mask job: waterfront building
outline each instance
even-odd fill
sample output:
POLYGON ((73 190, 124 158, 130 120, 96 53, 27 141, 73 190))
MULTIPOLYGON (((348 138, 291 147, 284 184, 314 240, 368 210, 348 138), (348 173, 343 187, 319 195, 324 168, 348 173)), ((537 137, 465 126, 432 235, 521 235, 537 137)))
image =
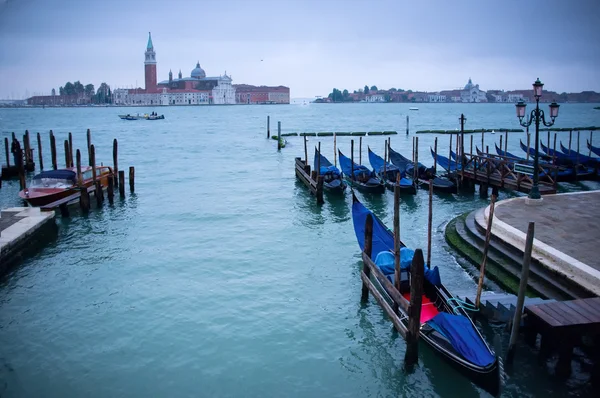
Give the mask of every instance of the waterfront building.
POLYGON ((428 94, 428 101, 431 102, 446 102, 447 96, 441 93, 431 93, 433 94, 428 94))
POLYGON ((290 104, 290 91, 289 87, 281 86, 257 86, 245 84, 241 84, 237 85, 233 85, 235 92, 235 99, 237 104, 290 104))
POLYGON ((469 78, 468 82, 465 86, 461 93, 461 102, 487 102, 487 99, 485 91, 480 90, 478 84, 473 84, 471 78, 469 78))
POLYGON ((216 104, 236 104, 236 98, 235 89, 232 84, 232 78, 225 73, 215 77, 207 77, 199 62, 191 72, 189 77, 183 77, 180 69, 177 79, 173 79, 171 70, 168 79, 157 83, 157 66, 156 53, 153 46, 151 35, 149 34, 145 55, 144 67, 145 71, 145 88, 126 89, 120 88, 113 91, 113 101, 115 105, 193 105, 216 104))
POLYGON ((367 94, 365 97, 366 102, 386 102, 384 94, 376 93, 369 93, 371 94, 367 94))

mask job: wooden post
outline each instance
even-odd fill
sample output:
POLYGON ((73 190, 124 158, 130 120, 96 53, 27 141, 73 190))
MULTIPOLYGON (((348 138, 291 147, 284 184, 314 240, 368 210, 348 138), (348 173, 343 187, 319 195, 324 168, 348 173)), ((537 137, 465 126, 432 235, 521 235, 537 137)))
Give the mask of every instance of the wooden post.
POLYGON ((76 154, 76 158, 77 178, 77 183, 80 188, 83 184, 82 181, 81 162, 81 154, 79 149, 77 149, 76 154))
POLYGON ((103 201, 103 191, 101 181, 101 179, 98 179, 95 183, 95 193, 97 205, 99 207, 102 205, 103 201))
POLYGON ((133 193, 134 193, 135 178, 135 170, 133 166, 130 166, 129 169, 129 178, 130 192, 133 193))
POLYGON ((571 151, 572 139, 572 130, 570 130, 569 133, 569 153, 568 151, 569 156, 571 155, 571 151))
POLYGON ((316 192, 317 204, 322 204, 324 203, 323 192, 324 176, 322 175, 318 175, 317 178, 317 187, 316 192))
POLYGON ((69 150, 69 144, 68 140, 64 140, 64 148, 65 162, 65 166, 66 168, 70 167, 69 150))
POLYGON ((10 155, 9 142, 8 137, 5 137, 4 142, 5 140, 5 147, 6 165, 8 167, 10 167, 10 155))
POLYGON ((91 133, 90 129, 87 129, 86 135, 87 139, 88 161, 90 167, 91 165, 92 167, 91 150, 91 133))
POLYGON ((92 168, 92 172, 93 184, 95 185, 97 177, 96 170, 95 153, 95 149, 94 144, 90 145, 89 154, 90 158, 89 161, 90 165, 92 168))
POLYGON ((362 137, 363 136, 359 137, 359 164, 362 164, 362 137))
POLYGON ((577 144, 576 161, 576 171, 578 170, 580 162, 579 160, 580 146, 580 130, 578 130, 577 133, 577 144))
POLYGON ((530 140, 530 135, 531 134, 527 133, 527 147, 528 149, 526 153, 526 159, 528 162, 529 158, 529 154, 530 140))
MULTIPOLYGON (((307 139, 305 135, 304 138, 304 144, 305 160, 305 166, 308 165, 307 148, 307 139)), ((319 154, 320 156, 320 151, 319 154)))
POLYGON ((503 149, 503 138, 504 137, 500 136, 500 149, 503 149))
MULTIPOLYGON (((555 133, 554 136, 553 160, 552 163, 555 167, 556 165, 556 149, 557 133, 555 133)), ((555 169, 554 178, 554 184, 552 184, 556 187, 558 175, 558 168, 555 169)))
POLYGON ((113 175, 109 175, 107 179, 107 196, 110 204, 112 205, 114 201, 114 179, 113 175))
POLYGON ((507 357, 507 362, 511 363, 514 357, 514 351, 520 325, 523 308, 528 277, 534 236, 535 224, 534 222, 529 222, 526 240, 520 283, 515 311, 513 320, 507 357))
POLYGON ((113 177, 114 183, 118 188, 118 142, 116 138, 113 141, 113 177))
POLYGON ((480 298, 482 290, 484 280, 484 276, 487 259, 487 255, 491 236, 491 232, 493 220, 496 196, 492 195, 490 206, 490 210, 486 232, 484 248, 482 262, 480 268, 480 273, 477 290, 475 306, 479 309, 480 302, 480 298))
POLYGON ((66 218, 70 217, 69 216, 69 211, 67 203, 62 203, 59 207, 61 213, 61 217, 66 218))
POLYGON ((69 155, 70 165, 67 167, 72 167, 74 166, 73 157, 73 145, 72 134, 70 131, 68 135, 69 149, 69 155))
POLYGON ((506 131, 505 134, 505 146, 504 151, 507 152, 508 144, 508 131, 506 131))
POLYGON ((384 159, 383 170, 384 179, 385 181, 385 176, 387 176, 387 171, 388 153, 388 141, 386 138, 384 148, 384 159))
POLYGON ((473 136, 471 133, 470 140, 470 154, 473 155, 473 136))
POLYGON ((410 304, 408 314, 409 318, 408 323, 408 329, 406 337, 407 347, 405 357, 405 366, 411 366, 418 362, 418 344, 419 332, 421 324, 420 320, 422 301, 424 274, 423 254, 421 249, 416 249, 411 266, 410 300, 410 304))
POLYGON ((433 165, 435 175, 437 172, 437 147, 438 139, 439 138, 435 137, 434 144, 434 163, 433 165))
MULTIPOLYGON (((400 189, 397 176, 397 180, 394 186, 394 208, 394 250, 395 278, 394 285, 399 292, 400 288, 400 205, 400 189)), ((396 312, 397 310, 397 306, 395 302, 393 307, 396 312)))
POLYGON ((481 142, 481 149, 483 152, 484 148, 484 131, 482 131, 481 142))
POLYGON ((418 146, 419 138, 417 135, 415 138, 415 160, 413 169, 414 171, 414 176, 413 181, 415 182, 417 181, 419 176, 418 171, 418 146))
POLYGON ((406 135, 409 135, 409 117, 407 114, 406 119, 406 135))
POLYGON ((352 138, 351 143, 351 173, 350 180, 353 181, 354 181, 354 141, 352 138))
MULTIPOLYGON (((373 218, 371 213, 369 213, 366 218, 365 225, 364 253, 370 258, 372 253, 372 246, 373 224, 373 218)), ((367 300, 369 291, 367 284, 363 283, 362 288, 362 300, 367 300)), ((368 280, 370 277, 371 268, 365 263, 363 263, 363 272, 368 280)))
POLYGON ((547 148, 550 148, 550 131, 548 128, 547 135, 547 148))
POLYGON ((120 197, 123 198, 125 197, 125 174, 123 170, 119 170, 118 173, 118 178, 119 182, 118 184, 120 197))
POLYGON ((590 130, 590 137, 589 146, 588 157, 591 157, 592 153, 591 148, 593 144, 592 138, 593 136, 593 132, 594 131, 590 130))
POLYGON ((37 134, 38 152, 39 162, 40 170, 43 170, 43 162, 42 149, 41 136, 39 132, 37 134))
POLYGON ((50 134, 51 152, 52 164, 53 170, 57 170, 57 158, 56 143, 55 138, 51 129, 50 134))
POLYGON ((432 208, 433 186, 433 179, 429 179, 429 203, 428 226, 428 236, 427 267, 430 268, 431 256, 432 231, 432 208))
POLYGON ((452 154, 452 148, 453 136, 454 135, 450 134, 449 152, 449 157, 448 155, 449 163, 449 172, 451 172, 452 154))
POLYGON ((90 207, 90 203, 89 194, 87 188, 88 187, 82 186, 78 189, 80 189, 80 207, 83 213, 86 214, 89 212, 90 207))
POLYGON ((20 186, 20 190, 25 190, 26 188, 25 168, 24 165, 23 151, 18 140, 15 140, 15 149, 17 156, 17 164, 16 164, 18 171, 20 186))
POLYGON ((278 150, 281 150, 282 146, 281 128, 281 123, 282 122, 278 121, 278 150))
POLYGON ((270 116, 267 116, 267 138, 270 138, 270 116))
POLYGON ((29 169, 33 161, 31 148, 29 131, 27 129, 23 138, 25 159, 25 167, 29 169))
POLYGON ((337 167, 337 158, 336 141, 336 134, 334 133, 333 147, 334 151, 334 166, 337 167))
POLYGON ((318 155, 319 155, 317 159, 316 169, 317 175, 318 177, 320 174, 320 169, 321 161, 320 163, 321 153, 321 144, 319 140, 318 145, 318 155))

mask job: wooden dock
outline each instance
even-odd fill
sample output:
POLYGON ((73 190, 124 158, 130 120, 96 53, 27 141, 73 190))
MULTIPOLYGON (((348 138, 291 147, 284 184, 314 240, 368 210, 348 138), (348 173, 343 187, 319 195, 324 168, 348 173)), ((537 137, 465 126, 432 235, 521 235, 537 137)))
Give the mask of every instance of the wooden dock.
MULTIPOLYGON (((574 347, 580 341, 582 336, 589 335, 596 336, 600 334, 600 297, 568 301, 545 303, 526 306, 524 311, 526 315, 525 320, 525 329, 526 341, 533 346, 539 333, 541 338, 540 356, 544 359, 550 354, 553 349, 558 349, 559 357, 556 367, 556 375, 560 377, 568 377, 571 372, 571 361, 574 347)), ((600 364, 598 358, 594 358, 597 375, 600 364)))
POLYGON ((310 165, 309 165, 299 157, 295 157, 295 171, 296 175, 310 190, 311 194, 315 195, 317 199, 317 203, 320 204, 324 203, 323 194, 323 176, 317 176, 314 170, 311 175, 310 165))

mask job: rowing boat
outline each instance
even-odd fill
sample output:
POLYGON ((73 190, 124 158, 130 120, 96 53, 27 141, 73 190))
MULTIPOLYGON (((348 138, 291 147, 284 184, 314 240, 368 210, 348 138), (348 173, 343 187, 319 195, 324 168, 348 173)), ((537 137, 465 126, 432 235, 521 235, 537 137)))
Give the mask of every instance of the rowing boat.
POLYGON ((406 172, 401 170, 396 166, 388 162, 385 162, 383 158, 374 153, 369 147, 368 149, 369 161, 375 172, 384 182, 388 189, 393 190, 398 179, 398 175, 400 175, 399 186, 401 193, 412 194, 416 194, 416 188, 412 179, 406 176, 406 172))
POLYGON ((345 190, 347 185, 343 180, 340 170, 332 164, 326 157, 319 153, 318 149, 315 147, 314 164, 314 170, 319 169, 319 174, 323 176, 323 186, 325 190, 329 192, 342 194, 345 190))
POLYGON ((350 159, 344 156, 342 152, 338 150, 340 166, 347 181, 354 187, 364 192, 375 193, 385 193, 385 186, 382 180, 372 171, 365 166, 356 164, 350 159))
MULTIPOLYGON (((458 190, 455 184, 447 178, 436 176, 433 168, 428 168, 419 162, 418 161, 417 182, 419 186, 425 189, 429 189, 429 183, 433 178, 433 188, 435 192, 455 193, 458 190)), ((388 149, 391 163, 399 167, 400 171, 404 171, 409 175, 414 175, 414 165, 412 161, 408 159, 398 152, 394 151, 390 146, 388 149)))

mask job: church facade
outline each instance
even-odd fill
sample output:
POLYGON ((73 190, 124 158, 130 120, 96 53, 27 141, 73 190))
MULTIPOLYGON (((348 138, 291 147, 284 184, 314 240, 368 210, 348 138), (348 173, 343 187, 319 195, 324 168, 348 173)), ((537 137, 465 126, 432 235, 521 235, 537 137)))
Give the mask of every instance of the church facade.
POLYGON ((127 89, 114 89, 113 94, 113 104, 118 105, 197 105, 220 104, 236 104, 236 93, 232 83, 232 78, 226 74, 214 77, 207 77, 205 72, 200 66, 199 61, 191 72, 189 77, 182 77, 181 69, 176 80, 170 70, 168 79, 157 83, 157 61, 150 33, 145 53, 145 88, 127 89))

